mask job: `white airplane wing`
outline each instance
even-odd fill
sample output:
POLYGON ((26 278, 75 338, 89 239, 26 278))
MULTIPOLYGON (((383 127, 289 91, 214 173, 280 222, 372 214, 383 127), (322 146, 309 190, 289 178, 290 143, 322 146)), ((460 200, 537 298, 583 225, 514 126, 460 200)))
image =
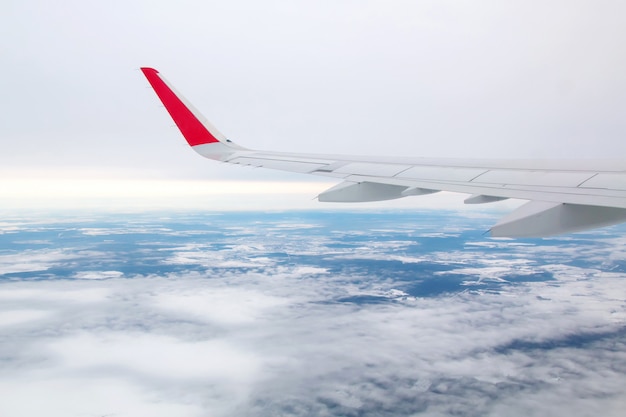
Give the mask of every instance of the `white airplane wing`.
POLYGON ((324 202, 357 202, 380 201, 447 191, 471 194, 464 202, 470 204, 486 203, 511 198, 530 200, 502 219, 490 229, 491 235, 497 237, 540 237, 583 230, 626 222, 626 160, 538 160, 402 158, 307 154, 261 151, 244 148, 230 141, 212 125, 153 68, 141 68, 145 76, 191 147, 202 156, 228 163, 281 170, 336 178, 342 182, 319 195, 318 200, 324 202))

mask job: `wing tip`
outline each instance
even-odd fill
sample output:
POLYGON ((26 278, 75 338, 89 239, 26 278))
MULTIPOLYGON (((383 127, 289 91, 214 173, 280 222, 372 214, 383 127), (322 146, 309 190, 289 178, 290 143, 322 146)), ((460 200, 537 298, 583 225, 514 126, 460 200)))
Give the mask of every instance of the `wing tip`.
POLYGON ((140 69, 167 110, 190 146, 194 146, 213 143, 219 143, 223 135, 202 117, 198 111, 167 83, 156 69, 149 67, 141 67, 140 69))
POLYGON ((153 68, 149 67, 140 67, 140 69, 143 73, 147 75, 149 73, 154 74, 158 74, 159 72, 159 71, 153 68))

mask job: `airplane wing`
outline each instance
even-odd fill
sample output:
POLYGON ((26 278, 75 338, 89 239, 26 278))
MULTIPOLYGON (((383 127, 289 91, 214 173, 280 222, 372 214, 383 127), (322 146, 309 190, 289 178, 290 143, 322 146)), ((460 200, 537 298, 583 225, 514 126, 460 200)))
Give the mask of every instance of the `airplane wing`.
POLYGON ((465 204, 480 204, 512 198, 530 200, 502 219, 489 230, 493 237, 539 237, 573 232, 626 222, 626 160, 540 160, 401 158, 289 153, 253 150, 242 147, 230 141, 211 124, 153 68, 140 68, 191 147, 202 156, 219 161, 235 164, 331 177, 342 182, 317 196, 321 202, 363 202, 387 200, 429 194, 439 191, 447 191, 471 194, 465 204))

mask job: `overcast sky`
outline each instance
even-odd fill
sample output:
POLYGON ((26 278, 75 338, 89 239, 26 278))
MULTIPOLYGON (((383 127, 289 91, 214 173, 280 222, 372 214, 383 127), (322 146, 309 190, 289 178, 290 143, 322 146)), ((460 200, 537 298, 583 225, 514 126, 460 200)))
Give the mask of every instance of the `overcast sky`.
POLYGON ((539 157, 621 157, 626 152, 626 50, 625 3, 618 1, 345 1, 108 1, 25 1, 5 0, 0 16, 2 68, 0 106, 1 173, 3 182, 19 178, 74 178, 236 180, 302 180, 307 177, 215 164, 191 152, 138 69, 141 65, 155 67, 231 139, 249 148, 308 152, 414 156, 539 157))

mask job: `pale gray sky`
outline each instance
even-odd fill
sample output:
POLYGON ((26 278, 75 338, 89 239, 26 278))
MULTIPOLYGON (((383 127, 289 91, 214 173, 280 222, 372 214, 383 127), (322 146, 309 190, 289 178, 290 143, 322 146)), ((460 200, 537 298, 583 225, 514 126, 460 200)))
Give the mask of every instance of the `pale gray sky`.
POLYGON ((223 133, 244 146, 261 149, 309 152, 415 156, 540 157, 621 157, 626 152, 626 28, 623 24, 626 3, 619 1, 329 1, 108 1, 7 1, 0 12, 2 71, 0 105, 1 174, 4 179, 31 176, 47 177, 55 175, 120 178, 277 180, 295 175, 220 165, 201 158, 189 149, 139 71, 139 66, 153 66, 191 100, 223 133))

